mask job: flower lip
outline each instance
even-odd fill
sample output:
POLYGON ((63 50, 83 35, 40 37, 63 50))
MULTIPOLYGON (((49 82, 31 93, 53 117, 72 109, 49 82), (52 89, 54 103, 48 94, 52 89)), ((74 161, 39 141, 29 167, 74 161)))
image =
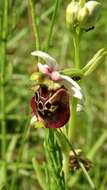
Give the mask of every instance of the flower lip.
POLYGON ((62 127, 66 124, 69 119, 70 114, 69 101, 69 95, 66 89, 61 87, 56 90, 48 90, 47 96, 44 101, 42 95, 43 95, 42 90, 43 90, 41 84, 40 87, 37 91, 40 92, 41 90, 41 95, 40 95, 38 103, 35 102, 35 96, 32 98, 31 103, 32 111, 34 116, 36 116, 37 120, 42 121, 44 124, 46 128, 58 128, 62 127))

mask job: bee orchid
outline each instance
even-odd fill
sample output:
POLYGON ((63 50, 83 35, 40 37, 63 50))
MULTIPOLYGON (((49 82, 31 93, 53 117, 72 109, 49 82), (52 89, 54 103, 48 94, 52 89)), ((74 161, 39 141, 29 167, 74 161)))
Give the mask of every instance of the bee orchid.
POLYGON ((79 99, 83 98, 82 97, 81 89, 77 83, 72 79, 69 77, 65 75, 60 74, 58 71, 58 65, 55 59, 50 56, 46 53, 41 51, 36 51, 32 52, 33 57, 34 56, 37 56, 44 59, 46 63, 47 64, 44 64, 38 63, 38 70, 47 77, 54 82, 60 84, 56 89, 50 89, 48 86, 48 85, 41 84, 36 91, 31 101, 31 105, 33 114, 32 123, 36 121, 37 120, 43 123, 43 125, 47 128, 58 128, 62 127, 68 122, 70 115, 70 105, 69 100, 70 94, 75 97, 79 99))

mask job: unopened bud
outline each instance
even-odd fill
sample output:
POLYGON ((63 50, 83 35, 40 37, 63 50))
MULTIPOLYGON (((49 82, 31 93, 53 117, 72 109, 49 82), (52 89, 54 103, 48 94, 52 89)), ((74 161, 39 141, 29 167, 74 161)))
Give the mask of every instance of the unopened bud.
POLYGON ((87 22, 89 15, 89 11, 87 7, 85 6, 82 8, 81 8, 78 14, 78 20, 80 25, 84 26, 87 22))
POLYGON ((67 6, 66 13, 66 22, 68 26, 68 27, 72 28, 77 26, 78 24, 78 20, 77 16, 78 18, 78 13, 80 9, 80 6, 78 2, 72 2, 67 6))
MULTIPOLYGON (((85 5, 83 9, 83 13, 80 13, 85 16, 86 8, 88 10, 88 14, 86 16, 86 22, 84 17, 83 21, 83 26, 86 30, 87 29, 95 25, 100 16, 101 10, 101 3, 100 3, 96 1, 87 1, 89 2, 85 3, 85 5)), ((80 19, 82 17, 81 15, 80 19)))
POLYGON ((92 23, 92 25, 97 22, 98 18, 100 17, 101 9, 101 3, 100 3, 96 1, 90 1, 85 4, 85 5, 88 9, 89 13, 89 21, 91 25, 92 23))

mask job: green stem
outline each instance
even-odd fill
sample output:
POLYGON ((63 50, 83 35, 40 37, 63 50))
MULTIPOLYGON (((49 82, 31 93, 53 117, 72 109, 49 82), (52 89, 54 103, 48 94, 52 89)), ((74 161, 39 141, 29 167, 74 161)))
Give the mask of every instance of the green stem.
POLYGON ((30 132, 29 120, 29 116, 27 122, 28 123, 26 123, 24 131, 22 137, 20 148, 18 152, 17 161, 16 166, 12 179, 9 190, 14 190, 15 189, 15 185, 18 174, 19 164, 22 158, 23 151, 26 140, 27 139, 30 132))
POLYGON ((77 33, 75 30, 75 34, 73 35, 73 39, 75 54, 75 60, 74 58, 75 62, 75 68, 78 69, 80 68, 80 33, 79 35, 80 32, 77 33))
POLYGON ((46 129, 46 133, 44 145, 45 149, 47 162, 48 170, 49 177, 48 184, 47 184, 49 188, 47 189, 52 190, 65 190, 65 184, 64 177, 62 169, 62 153, 60 148, 58 144, 54 134, 54 130, 52 129, 46 129), (50 187, 49 185, 50 183, 50 187))
POLYGON ((73 142, 75 135, 75 131, 76 119, 76 115, 77 103, 77 99, 75 98, 72 99, 71 113, 71 120, 70 118, 71 122, 70 120, 69 124, 68 137, 71 142, 73 142))
POLYGON ((80 160, 72 145, 68 139, 61 130, 60 131, 63 135, 65 137, 65 141, 66 140, 74 155, 79 165, 83 172, 85 177, 86 177, 87 180, 90 185, 90 187, 94 190, 96 190, 96 188, 92 180, 84 166, 80 160))
MULTIPOLYGON (((75 135, 75 131, 77 116, 76 112, 77 110, 77 99, 73 97, 72 99, 71 106, 71 117, 69 122, 68 131, 68 137, 69 141, 73 143, 75 135)), ((80 69, 80 31, 77 32, 75 29, 75 32, 73 36, 74 49, 75 53, 75 69, 80 69)), ((68 166, 69 168, 69 163, 68 163, 69 161, 68 156, 69 158, 69 153, 66 153, 64 156, 63 169, 64 167, 65 180, 67 184, 68 174, 69 173, 68 170, 69 172, 68 166)))
POLYGON ((55 3, 55 8, 53 13, 51 25, 49 31, 48 37, 46 45, 46 51, 48 51, 49 47, 52 37, 53 30, 56 18, 57 14, 58 7, 59 3, 59 0, 56 0, 55 3))
MULTIPOLYGON (((77 115, 76 116, 77 106, 77 99, 73 97, 72 99, 71 114, 71 122, 69 122, 69 127, 68 134, 69 140, 71 140, 73 142, 75 134, 76 121, 77 115)), ((73 36, 74 49, 75 53, 75 60, 74 58, 75 62, 75 67, 76 69, 80 69, 80 31, 77 32, 76 30, 73 36)))
MULTIPOLYGON (((44 188, 44 190, 47 189, 46 180, 44 177, 44 172, 41 167, 41 166, 35 158, 32 158, 32 164, 34 169, 36 173, 36 178, 37 178, 39 183, 43 190, 44 188)), ((49 181, 48 182, 49 184, 49 181)))
POLYGON ((34 1, 33 0, 29 0, 29 2, 31 9, 32 23, 34 32, 35 40, 36 47, 35 47, 38 51, 40 48, 40 40, 39 29, 37 20, 37 16, 35 12, 35 8, 34 1))
POLYGON ((90 187, 93 189, 91 190, 96 190, 96 188, 94 184, 87 171, 82 163, 82 162, 79 161, 79 165, 81 168, 83 172, 85 177, 86 177, 87 180, 90 185, 90 187))
MULTIPOLYGON (((0 59, 1 81, 1 95, 0 93, 1 99, 1 103, 2 117, 1 124, 2 140, 2 159, 5 161, 3 162, 7 161, 5 159, 6 150, 6 129, 5 112, 5 90, 4 86, 5 80, 5 74, 6 58, 6 44, 7 40, 8 24, 8 0, 4 0, 3 3, 3 11, 2 26, 0 43, 0 59)), ((6 164, 4 164, 4 172, 5 170, 4 174, 4 177, 6 177, 6 164)))
POLYGON ((89 155, 87 155, 89 159, 93 159, 93 158, 98 150, 102 145, 107 138, 107 131, 106 129, 98 139, 94 145, 91 149, 91 151, 87 154, 89 155))

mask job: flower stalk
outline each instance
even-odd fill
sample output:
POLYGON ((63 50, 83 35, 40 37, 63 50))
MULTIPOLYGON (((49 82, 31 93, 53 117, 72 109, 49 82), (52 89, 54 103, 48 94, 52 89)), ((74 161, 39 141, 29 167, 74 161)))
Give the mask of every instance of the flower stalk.
POLYGON ((3 3, 3 11, 2 24, 2 28, 0 36, 1 37, 0 42, 0 60, 1 76, 1 80, 0 78, 1 82, 0 85, 1 91, 0 95, 1 99, 1 105, 2 115, 1 124, 2 140, 2 158, 4 161, 4 168, 3 172, 4 170, 3 176, 4 174, 4 184, 6 181, 6 159, 5 161, 6 157, 5 159, 6 147, 6 123, 5 116, 6 118, 5 111, 5 98, 6 100, 5 95, 5 75, 6 59, 6 46, 7 42, 8 26, 8 2, 9 4, 8 0, 4 0, 3 3))
MULTIPOLYGON (((72 99, 71 110, 71 122, 69 122, 68 136, 69 140, 73 142, 75 134, 75 128, 77 117, 76 119, 77 115, 76 117, 77 113, 76 115, 77 109, 77 100, 74 96, 72 99)), ((80 69, 80 29, 78 29, 78 32, 76 29, 73 35, 74 51, 75 52, 74 57, 74 61, 75 59, 74 64, 74 68, 76 69, 80 69)))
POLYGON ((79 30, 77 34, 77 32, 75 29, 75 33, 73 35, 73 41, 75 53, 75 58, 74 56, 75 63, 74 61, 75 65, 75 68, 78 69, 80 68, 80 32, 79 30))
POLYGON ((37 16, 35 12, 35 7, 34 9, 35 5, 34 7, 34 1, 33 0, 29 0, 30 9, 31 9, 32 23, 33 31, 35 39, 35 45, 36 45, 35 49, 39 50, 40 48, 40 37, 38 24, 37 20, 37 16))
POLYGON ((59 4, 59 0, 56 0, 55 2, 55 6, 54 11, 52 16, 52 20, 51 25, 49 29, 49 32, 46 45, 46 51, 48 51, 51 41, 52 37, 52 33, 53 33, 54 26, 56 19, 58 8, 59 4))

